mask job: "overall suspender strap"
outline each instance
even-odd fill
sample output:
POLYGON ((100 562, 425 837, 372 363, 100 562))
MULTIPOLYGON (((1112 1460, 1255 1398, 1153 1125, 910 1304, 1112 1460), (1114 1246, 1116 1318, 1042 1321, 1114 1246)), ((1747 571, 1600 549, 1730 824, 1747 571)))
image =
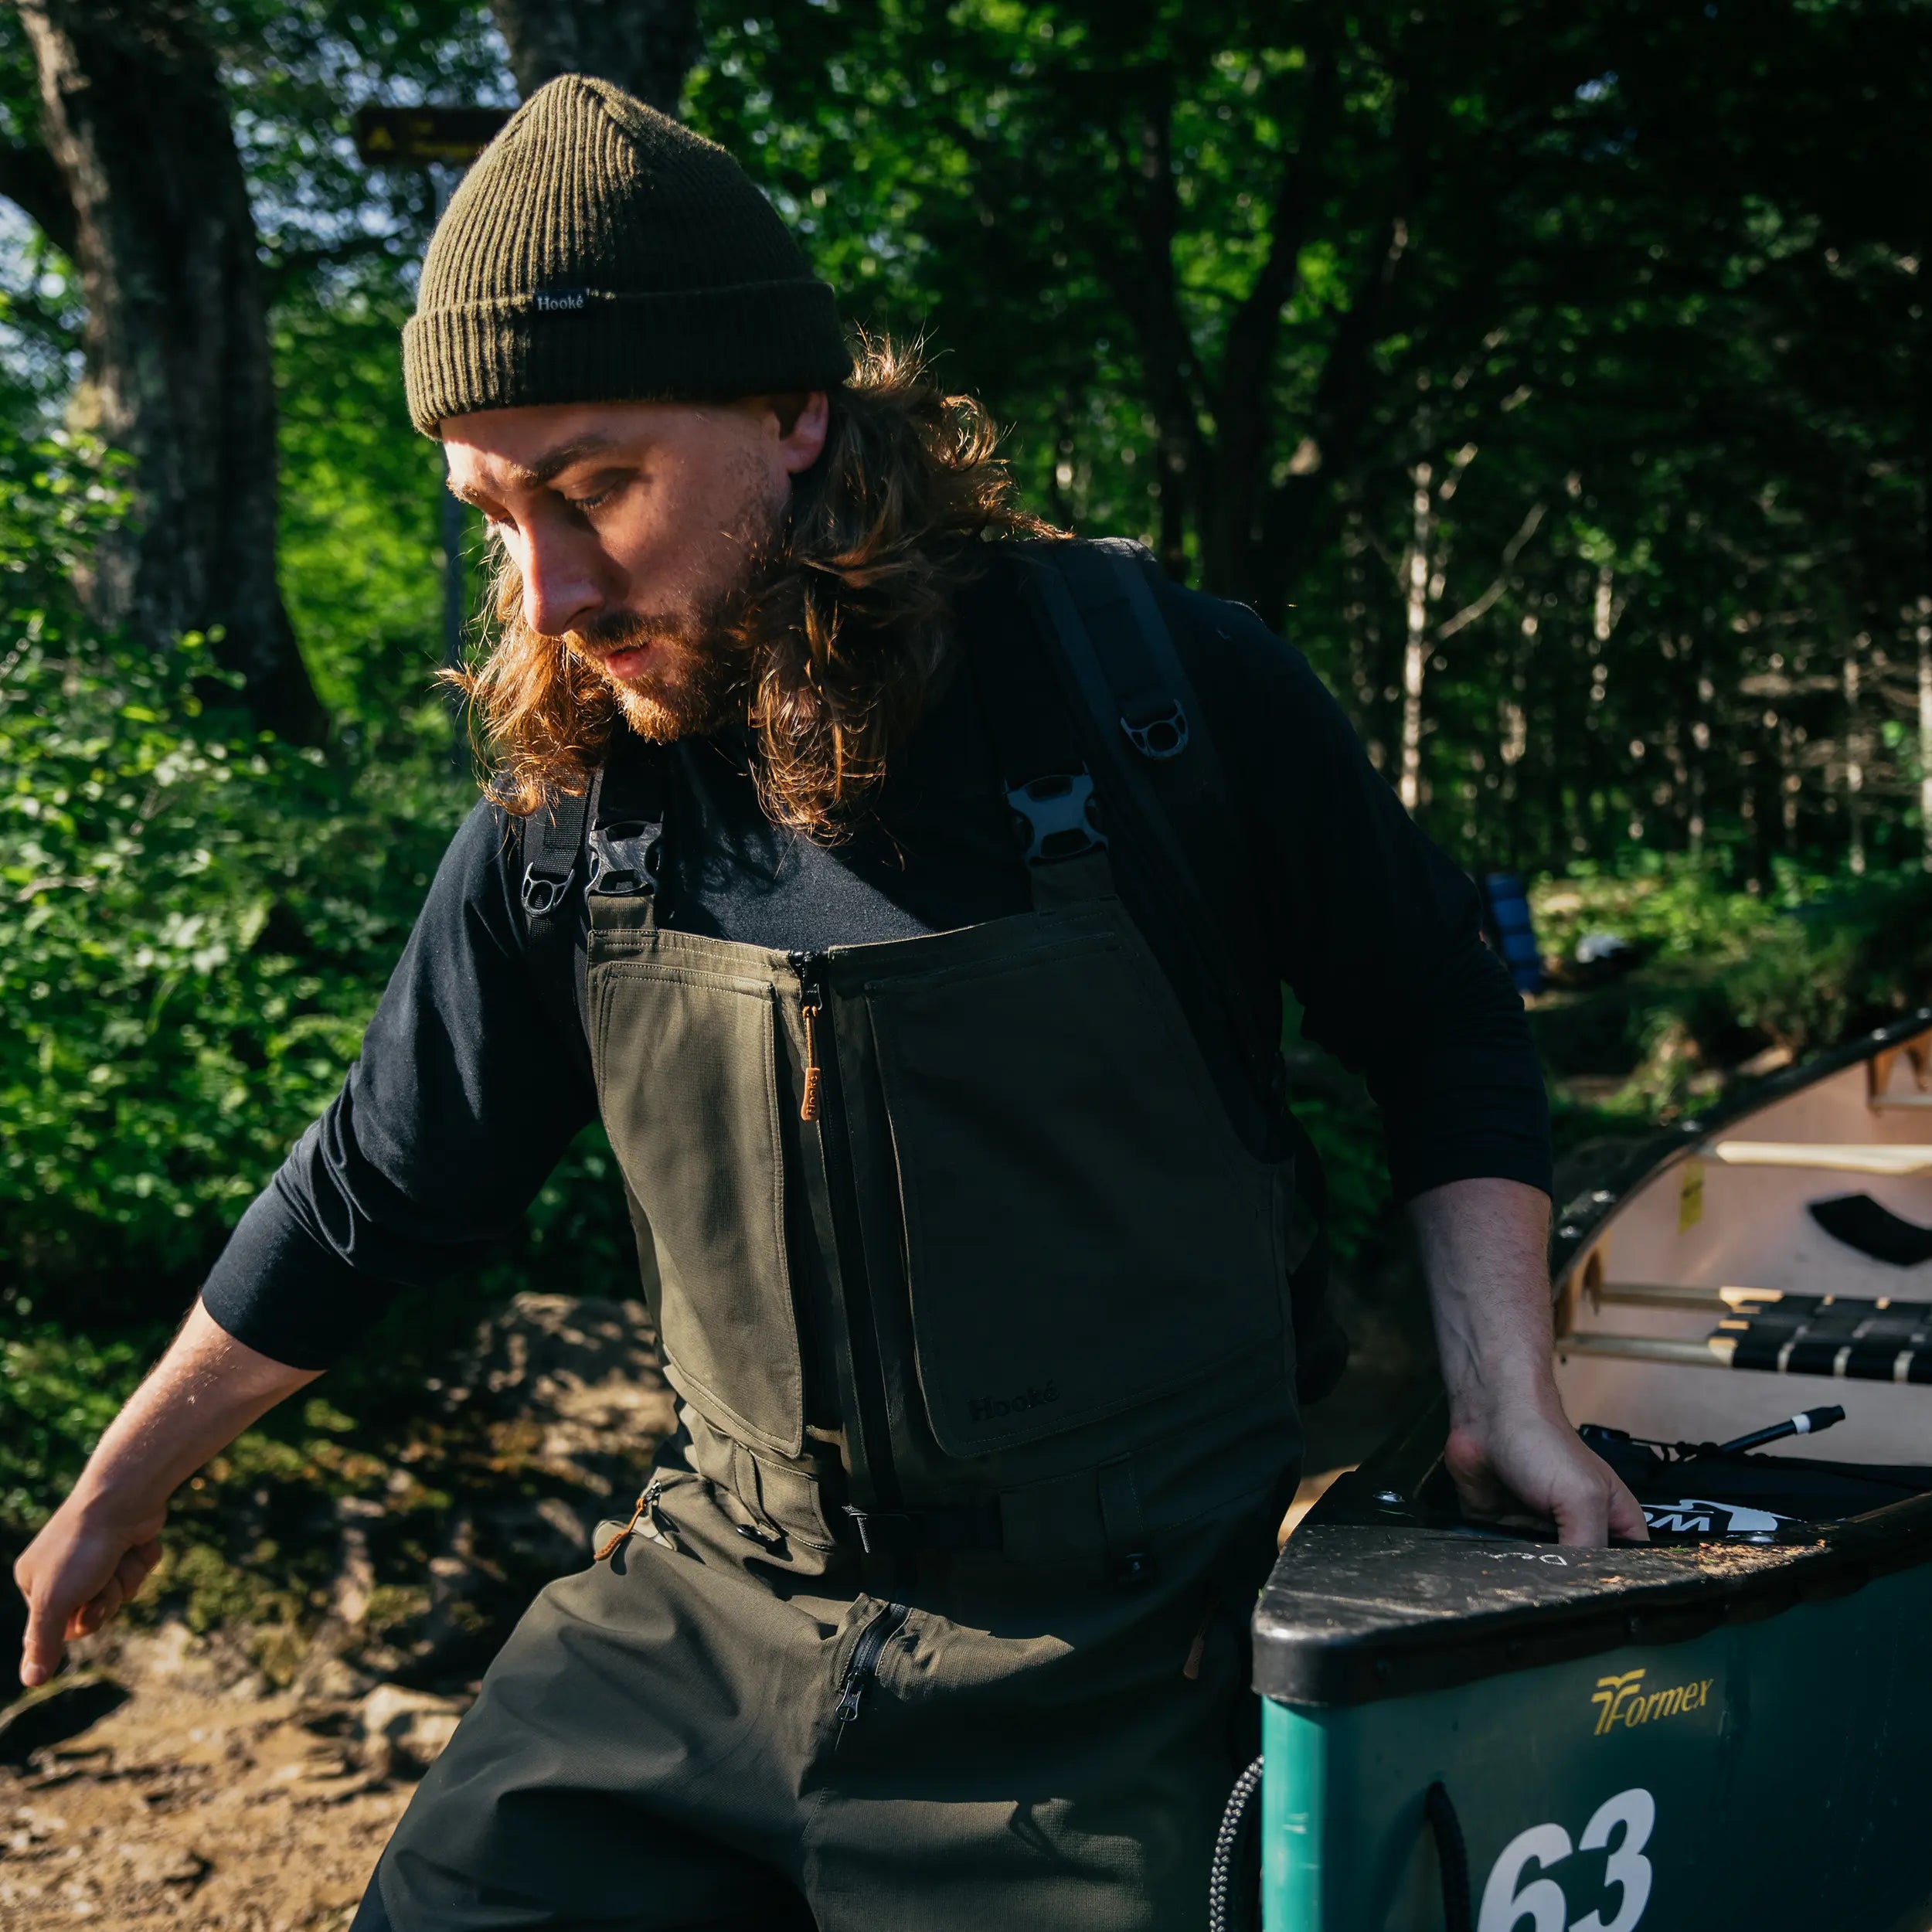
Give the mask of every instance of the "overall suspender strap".
POLYGON ((560 910, 577 872, 590 801, 587 793, 551 793, 536 811, 518 819, 517 828, 524 863, 520 886, 521 902, 534 941, 537 936, 536 922, 548 920, 560 910))
POLYGON ((1232 924, 1249 896, 1249 842, 1196 695, 1147 581, 1142 547, 1119 539, 1032 547, 1029 594, 1053 631, 1089 723, 1108 808, 1129 821, 1121 828, 1155 869, 1161 903, 1176 917, 1201 987, 1222 1013, 1230 1049, 1265 1117, 1279 1114, 1285 1080, 1279 1052, 1234 979, 1231 961, 1255 954, 1255 937, 1232 924))
POLYGON ((655 900, 660 878, 665 798, 665 747, 641 740, 627 730, 615 736, 600 777, 587 840, 587 893, 591 896, 615 897, 641 896, 655 900))

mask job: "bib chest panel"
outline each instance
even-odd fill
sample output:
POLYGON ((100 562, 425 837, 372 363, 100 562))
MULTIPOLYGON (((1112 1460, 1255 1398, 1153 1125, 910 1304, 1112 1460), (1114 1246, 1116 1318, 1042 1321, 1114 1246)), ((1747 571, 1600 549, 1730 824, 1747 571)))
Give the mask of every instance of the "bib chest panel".
POLYGON ((713 1427, 767 1454, 797 1458, 806 1444, 798 1240, 830 1287, 831 1343, 853 1493, 886 1506, 951 1502, 1101 1466, 1175 1433, 1293 1415, 1284 1235, 1292 1167, 1256 1159, 1231 1128, 1168 986, 1100 869, 1090 894, 951 933, 792 955, 659 927, 649 893, 592 893, 588 988, 600 1105, 658 1277, 655 1301, 668 1379, 713 1427))

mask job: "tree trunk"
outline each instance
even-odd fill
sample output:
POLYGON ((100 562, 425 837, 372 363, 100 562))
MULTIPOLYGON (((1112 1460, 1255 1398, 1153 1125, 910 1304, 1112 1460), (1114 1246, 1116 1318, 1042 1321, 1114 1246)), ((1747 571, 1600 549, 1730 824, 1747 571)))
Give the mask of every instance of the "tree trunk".
POLYGON ((701 49, 696 0, 492 0, 492 11, 508 47, 512 71, 526 98, 547 81, 566 73, 580 73, 614 82, 666 114, 677 114, 685 76, 701 49))
POLYGON ((259 722, 290 737, 314 741, 326 723, 300 656, 276 579, 277 441, 274 382, 253 216, 216 63, 189 0, 22 0, 21 12, 37 60, 46 140, 73 208, 73 246, 87 302, 86 379, 76 403, 80 420, 131 458, 130 526, 102 544, 85 590, 95 614, 163 651, 188 631, 216 633, 216 657, 242 676, 247 702, 259 722))
POLYGON ((1849 869, 1854 876, 1862 876, 1867 868, 1863 817, 1863 794, 1866 757, 1862 698, 1860 652, 1868 640, 1861 634, 1854 636, 1847 647, 1842 668, 1843 692, 1845 707, 1845 801, 1849 869))
POLYGON ((1411 540, 1405 559, 1405 624, 1399 794, 1404 808, 1413 814, 1420 804, 1423 684, 1430 643, 1427 627, 1434 524, 1430 464, 1421 461, 1413 471, 1411 540))
POLYGON ((1913 632, 1917 669, 1917 717, 1920 778, 1920 787, 1923 866, 1932 872, 1932 597, 1921 597, 1917 603, 1913 632))

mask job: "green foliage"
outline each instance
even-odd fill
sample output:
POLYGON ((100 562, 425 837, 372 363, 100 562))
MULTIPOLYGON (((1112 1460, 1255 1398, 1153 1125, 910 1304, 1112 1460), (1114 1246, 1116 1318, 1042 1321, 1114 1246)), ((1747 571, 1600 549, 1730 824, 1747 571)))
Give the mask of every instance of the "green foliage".
POLYGON ((1729 890, 1713 867, 1668 860, 1621 871, 1580 869, 1564 879, 1542 880, 1532 896, 1545 952, 1566 960, 1587 933, 1612 932, 1638 947, 1645 964, 1630 977, 1582 995, 1557 994, 1543 1002, 1532 1019, 1562 1097, 1566 1077, 1582 1075, 1604 1119, 1641 1124, 1671 1118, 1726 1091, 1734 1066, 1799 1058, 1924 1004, 1932 983, 1932 879, 1917 870, 1834 881, 1781 866, 1769 893, 1729 890))
POLYGON ((1326 1189, 1330 1247, 1334 1260, 1343 1269, 1351 1268, 1386 1244, 1390 1216, 1389 1189, 1379 1132, 1366 1093, 1349 1100, 1324 1094, 1294 1098, 1294 1115, 1313 1141, 1321 1162, 1326 1189))
POLYGON ((46 1323, 0 1341, 0 1386, 6 1390, 7 1417, 0 1432, 0 1538, 32 1530, 46 1516, 51 1499, 65 1493, 77 1476, 88 1453, 138 1379, 142 1357, 134 1345, 124 1340, 100 1344, 46 1323))
POLYGON ((0 1275, 16 1284, 127 1282, 135 1303, 204 1261, 297 1136, 334 1092, 464 800, 444 762, 388 744, 379 764, 362 765, 256 737, 232 709, 202 639, 157 659, 91 632, 72 612, 65 588, 88 531, 112 506, 70 450, 46 444, 2 450, 11 594, 0 658, 0 1275))

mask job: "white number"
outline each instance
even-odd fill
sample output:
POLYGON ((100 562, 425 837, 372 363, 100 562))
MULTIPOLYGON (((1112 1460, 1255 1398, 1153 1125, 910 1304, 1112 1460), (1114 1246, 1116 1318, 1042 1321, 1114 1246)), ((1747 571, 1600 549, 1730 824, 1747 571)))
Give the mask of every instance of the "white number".
POLYGON ((1617 1916, 1607 1923, 1597 1910, 1575 1923, 1571 1932, 1631 1932, 1642 1915, 1651 1891, 1653 1868, 1641 1853, 1655 1823, 1655 1805, 1651 1794, 1641 1788, 1631 1788, 1607 1800, 1590 1819, 1579 1842, 1579 1850, 1594 1850, 1607 1847, 1614 1827, 1623 1827, 1621 1838, 1607 1859, 1605 1881, 1621 1889, 1617 1916))
POLYGON ((1556 1881, 1545 1876, 1518 1890, 1526 1866, 1547 1866, 1570 1857, 1573 1848, 1567 1832, 1559 1825, 1545 1824, 1528 1828, 1509 1842, 1492 1869, 1482 1897, 1478 1932, 1510 1932, 1527 1915, 1535 1932, 1564 1932, 1568 1910, 1565 1896, 1556 1881))
MULTIPOLYGON (((1546 1875, 1523 1883, 1529 1868, 1546 1869, 1572 1856, 1572 1841, 1563 1827, 1551 1822, 1529 1828, 1509 1842, 1492 1869, 1482 1895, 1477 1932, 1513 1932, 1527 1917, 1532 1932, 1565 1932, 1569 1905, 1559 1882, 1546 1875)), ((1648 1791, 1635 1787, 1607 1799, 1590 1818, 1575 1849, 1580 1851, 1610 1849, 1604 1873, 1605 1883, 1619 1888, 1619 1906, 1614 1919, 1606 1922, 1599 1910, 1569 1925, 1568 1932, 1633 1932, 1645 1910, 1651 1889, 1652 1867, 1642 1852, 1655 1823, 1655 1802, 1648 1791), (1621 1837, 1613 1849, 1611 1838, 1621 1826, 1621 1837)))

